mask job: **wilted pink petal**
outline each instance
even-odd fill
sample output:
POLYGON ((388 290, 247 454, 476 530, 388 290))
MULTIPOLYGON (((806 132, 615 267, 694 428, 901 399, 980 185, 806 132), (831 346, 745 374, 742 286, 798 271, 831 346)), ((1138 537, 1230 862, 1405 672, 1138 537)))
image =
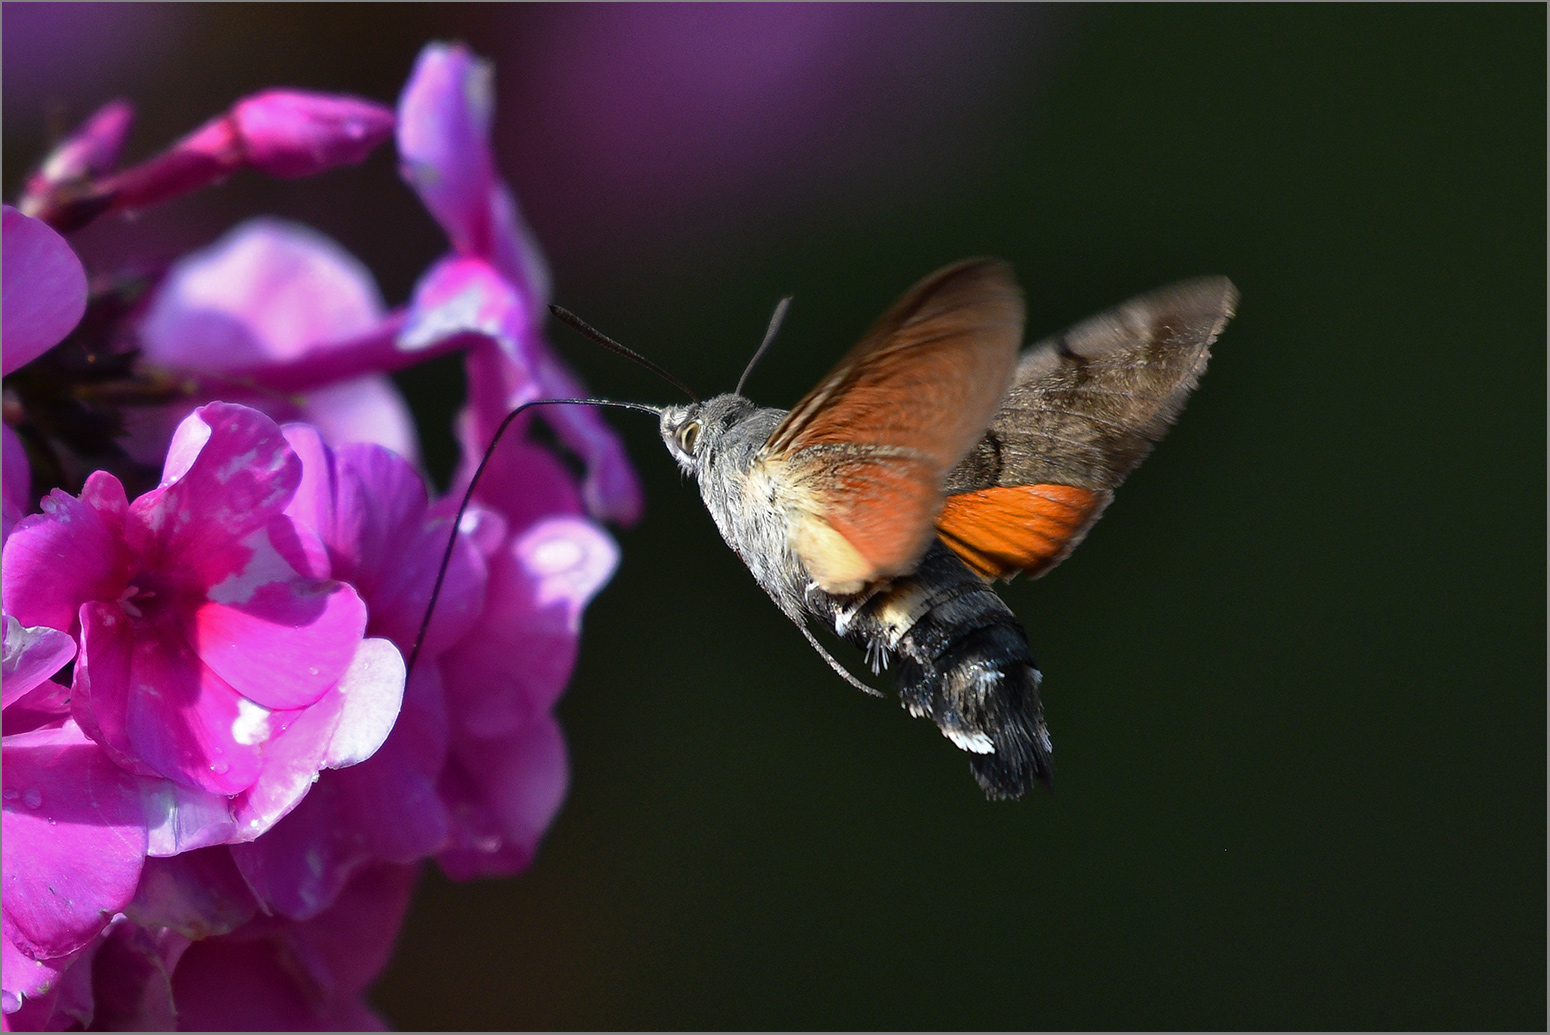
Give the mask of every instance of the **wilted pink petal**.
POLYGON ((95 1030, 124 1031, 172 1031, 176 1026, 179 1015, 172 996, 171 975, 190 942, 185 936, 171 930, 148 930, 136 924, 120 922, 110 929, 91 962, 93 1003, 92 1026, 95 1030))
POLYGON ((74 657, 76 650, 75 641, 66 634, 47 627, 25 627, 13 616, 6 614, 4 618, 3 643, 3 706, 7 707, 52 676, 74 657))
POLYGON ((357 164, 393 133, 394 113, 385 106, 353 97, 287 90, 269 90, 239 101, 231 110, 248 164, 264 172, 283 177, 303 177, 340 165, 357 164))
POLYGON ((196 940, 228 933, 252 919, 258 911, 258 904, 232 859, 231 850, 223 846, 187 852, 172 858, 147 858, 134 899, 124 909, 130 919, 143 927, 172 929, 187 938, 196 940))
POLYGON ((539 522, 491 559, 486 608, 472 632, 439 659, 453 721, 464 735, 489 738, 514 733, 545 715, 565 687, 575 663, 581 612, 592 596, 609 580, 617 564, 618 551, 611 538, 588 519, 577 517, 556 517, 539 522))
POLYGON ((447 850, 437 855, 438 864, 454 879, 511 875, 528 867, 541 838, 562 803, 569 783, 565 743, 557 723, 546 714, 513 736, 490 740, 463 739, 455 747, 455 759, 444 774, 441 789, 453 813, 453 841, 447 850))
POLYGON ((81 949, 133 895, 143 862, 147 840, 138 790, 134 778, 113 764, 96 744, 87 739, 72 722, 5 737, 3 777, 3 829, 0 833, 1 871, 6 876, 0 890, 6 936, 29 954, 48 958, 81 949))
POLYGON ((0 207, 0 246, 5 256, 0 268, 0 353, 0 368, 6 376, 60 342, 76 326, 85 310, 87 285, 84 267, 64 239, 48 225, 7 205, 0 207))

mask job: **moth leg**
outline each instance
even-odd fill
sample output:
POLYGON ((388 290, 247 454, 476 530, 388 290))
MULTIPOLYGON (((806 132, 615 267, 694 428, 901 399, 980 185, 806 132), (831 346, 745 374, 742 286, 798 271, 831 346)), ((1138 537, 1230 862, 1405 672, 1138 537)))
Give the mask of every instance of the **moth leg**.
POLYGON ((850 673, 841 663, 836 660, 816 638, 803 622, 797 621, 797 626, 813 648, 823 657, 833 670, 853 686, 869 695, 879 697, 884 696, 882 692, 869 686, 850 673))

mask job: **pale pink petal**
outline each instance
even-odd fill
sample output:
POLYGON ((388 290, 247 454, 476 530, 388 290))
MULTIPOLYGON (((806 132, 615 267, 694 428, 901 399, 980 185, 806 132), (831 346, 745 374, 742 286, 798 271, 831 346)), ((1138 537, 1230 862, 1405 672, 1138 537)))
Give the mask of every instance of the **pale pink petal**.
POLYGON ((112 763, 96 744, 87 739, 73 722, 4 738, 3 829, 0 833, 1 870, 5 878, 0 890, 6 936, 26 951, 37 956, 57 956, 82 948, 131 899, 142 867, 147 842, 138 790, 134 778, 112 763))
POLYGON ((47 626, 65 631, 75 628, 79 606, 87 600, 116 598, 126 583, 130 557, 123 544, 122 528, 125 503, 122 485, 105 471, 92 473, 81 499, 56 490, 42 500, 43 513, 23 519, 13 530, 0 557, 0 589, 6 611, 27 626, 47 626))
POLYGON ((190 254, 173 267, 140 327, 146 359, 162 366, 202 372, 237 371, 250 367, 292 362, 330 342, 369 333, 382 318, 384 305, 369 271, 333 240, 304 225, 260 217, 238 226, 210 248, 190 254))
POLYGON ((1 369, 6 376, 60 342, 76 326, 85 310, 87 285, 84 267, 61 235, 49 226, 6 205, 0 207, 0 237, 5 259, 0 267, 0 328, 3 332, 1 369))
POLYGON ((6 614, 4 618, 3 645, 3 706, 7 707, 52 676, 75 656, 76 642, 65 633, 46 627, 25 627, 13 616, 6 614))
POLYGON ((343 699, 339 720, 326 749, 323 764, 330 768, 340 768, 357 764, 371 757, 387 738, 398 716, 402 703, 405 680, 404 658, 390 641, 372 638, 362 641, 348 669, 338 682, 336 691, 343 699))
POLYGON ((531 382, 536 360, 529 345, 534 314, 531 303, 483 258, 455 256, 440 261, 424 274, 416 286, 408 319, 398 337, 399 348, 413 352, 429 349, 443 341, 469 335, 481 336, 496 344, 509 363, 516 365, 516 374, 501 373, 531 382))
POLYGON ((319 702, 301 711, 286 713, 286 731, 267 745, 266 759, 260 777, 233 803, 243 842, 260 836, 294 808, 311 787, 320 769, 330 765, 348 765, 368 757, 387 737, 402 700, 404 677, 403 662, 396 648, 385 640, 363 640, 347 674, 319 702))
POLYGON ((228 796, 194 788, 164 778, 141 776, 139 781, 148 834, 147 856, 152 857, 171 857, 231 841, 237 836, 237 827, 228 796))

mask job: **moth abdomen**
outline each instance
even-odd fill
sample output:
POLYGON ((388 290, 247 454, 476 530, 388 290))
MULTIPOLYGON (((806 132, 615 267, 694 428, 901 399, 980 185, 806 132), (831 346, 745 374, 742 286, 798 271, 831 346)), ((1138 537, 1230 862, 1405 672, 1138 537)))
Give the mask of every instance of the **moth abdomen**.
POLYGON ((932 546, 913 575, 898 579, 857 608, 836 611, 843 636, 873 654, 883 650, 897 660, 896 688, 902 704, 913 716, 930 718, 948 739, 970 755, 971 770, 991 798, 1020 798, 1037 781, 1049 784, 1052 773, 1050 744, 1038 692, 1041 678, 1021 626, 1003 601, 939 542, 932 546))

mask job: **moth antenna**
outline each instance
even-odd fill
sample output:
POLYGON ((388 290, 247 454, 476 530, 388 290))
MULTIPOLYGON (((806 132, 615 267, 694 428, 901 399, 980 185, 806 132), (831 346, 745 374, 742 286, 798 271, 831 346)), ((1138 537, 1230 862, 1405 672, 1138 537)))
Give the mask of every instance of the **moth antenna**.
POLYGON ((756 365, 774 341, 783 322, 793 297, 788 295, 779 301, 772 315, 763 341, 746 366, 733 393, 741 396, 744 384, 756 365))
POLYGON ((560 306, 552 304, 548 307, 556 318, 606 348, 634 361, 660 377, 687 395, 692 401, 699 402, 698 396, 680 380, 655 363, 597 330, 574 314, 560 306))
POLYGON ((406 680, 413 671, 429 628, 457 540, 463 517, 482 476, 502 436, 518 415, 531 407, 543 405, 589 405, 621 408, 650 413, 660 417, 661 409, 646 404, 598 399, 543 399, 529 401, 516 407, 500 423, 473 474, 457 509, 429 600, 406 665, 406 680))

